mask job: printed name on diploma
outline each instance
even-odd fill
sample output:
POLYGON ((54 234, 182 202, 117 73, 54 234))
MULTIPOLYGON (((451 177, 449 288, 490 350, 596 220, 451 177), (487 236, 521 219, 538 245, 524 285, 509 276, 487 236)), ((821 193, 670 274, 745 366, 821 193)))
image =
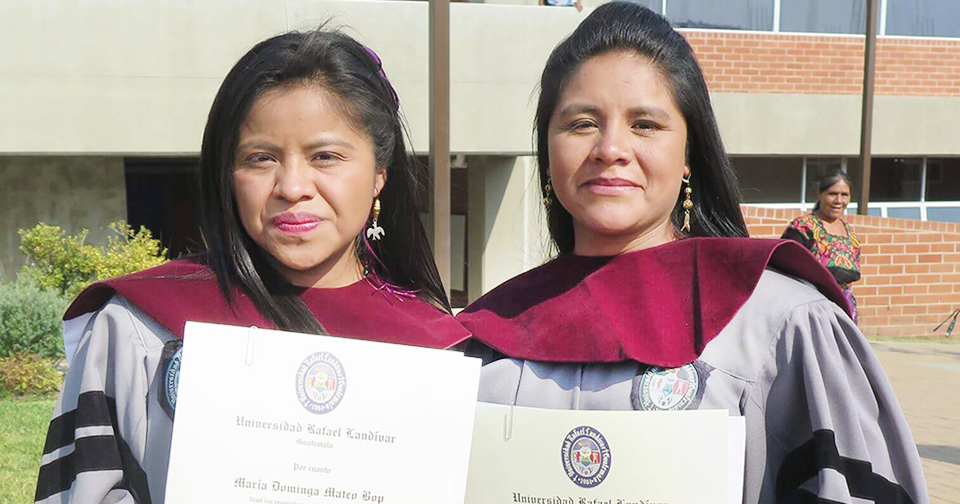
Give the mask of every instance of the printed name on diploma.
MULTIPOLYGON (((385 497, 368 490, 359 491, 353 491, 331 487, 321 488, 295 484, 290 484, 275 480, 264 481, 263 479, 250 479, 243 477, 237 477, 234 481, 234 488, 276 492, 281 494, 300 495, 311 497, 321 497, 353 501, 382 503, 385 501, 385 497)), ((251 501, 265 503, 274 501, 263 498, 251 498, 251 501)))

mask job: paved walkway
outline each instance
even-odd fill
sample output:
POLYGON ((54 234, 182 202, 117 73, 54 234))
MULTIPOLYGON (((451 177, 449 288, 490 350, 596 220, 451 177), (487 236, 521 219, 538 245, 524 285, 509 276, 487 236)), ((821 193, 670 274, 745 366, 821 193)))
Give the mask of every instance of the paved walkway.
POLYGON ((918 446, 931 498, 932 504, 960 504, 960 344, 908 343, 878 343, 872 344, 894 388, 918 446))

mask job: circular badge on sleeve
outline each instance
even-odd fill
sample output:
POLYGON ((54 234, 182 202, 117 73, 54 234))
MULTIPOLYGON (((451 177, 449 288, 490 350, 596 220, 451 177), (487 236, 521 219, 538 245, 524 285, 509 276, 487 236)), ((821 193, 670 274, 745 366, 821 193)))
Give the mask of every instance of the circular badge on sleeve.
POLYGON ((579 426, 564 437, 561 453, 563 468, 570 481, 583 488, 591 488, 601 484, 608 475, 611 465, 611 450, 604 436, 597 430, 589 426, 579 426))
POLYGON ((649 367, 644 373, 639 381, 638 388, 639 402, 642 410, 683 410, 688 408, 694 400, 700 387, 700 376, 694 364, 687 364, 676 368, 665 368, 654 366, 649 367))
POLYGON ((342 364, 334 355, 327 352, 317 352, 310 355, 301 363, 296 374, 296 391, 298 399, 305 409, 316 414, 323 414, 328 413, 336 408, 344 397, 347 383, 345 372, 342 364))

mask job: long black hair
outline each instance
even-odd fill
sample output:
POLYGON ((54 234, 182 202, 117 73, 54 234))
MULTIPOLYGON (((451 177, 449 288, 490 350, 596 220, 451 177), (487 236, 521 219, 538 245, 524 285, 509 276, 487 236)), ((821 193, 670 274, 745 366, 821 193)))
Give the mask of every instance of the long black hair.
POLYGON ((835 171, 826 175, 818 180, 818 198, 813 208, 814 212, 820 209, 820 200, 819 195, 823 194, 827 190, 838 182, 844 182, 852 192, 853 186, 850 178, 844 171, 835 171))
MULTIPOLYGON (((242 126, 254 101, 265 92, 283 85, 309 84, 319 86, 339 99, 355 127, 371 137, 377 165, 387 167, 386 183, 379 196, 383 211, 377 223, 386 230, 386 238, 370 244, 376 258, 364 257, 362 263, 384 281, 403 290, 416 291, 419 297, 447 311, 450 307, 437 270, 417 208, 418 194, 425 190, 427 173, 425 167, 406 153, 405 130, 399 111, 399 102, 381 67, 378 56, 352 38, 338 31, 322 28, 314 31, 286 33, 258 43, 235 64, 224 80, 213 103, 204 132, 200 160, 200 181, 203 213, 201 225, 208 252, 207 259, 225 297, 233 301, 237 289, 248 296, 264 316, 281 329, 324 334, 324 328, 299 297, 302 289, 295 287, 268 263, 265 253, 250 237, 242 226, 236 207, 233 182, 234 160, 242 126)), ((367 249, 361 233, 355 244, 358 255, 367 249)))
MULTIPOLYGON (((613 2, 598 7, 580 24, 576 30, 553 50, 543 71, 536 117, 537 156, 541 189, 547 186, 550 165, 548 143, 549 123, 564 87, 572 74, 588 59, 608 52, 621 50, 630 51, 648 59, 662 72, 670 84, 672 95, 686 122, 688 131, 686 147, 695 206, 691 211, 691 236, 744 237, 749 235, 739 207, 740 196, 736 178, 723 146, 701 69, 689 44, 664 18, 648 9, 633 3, 613 2)), ((551 204, 547 211, 548 226, 552 240, 562 254, 574 249, 573 217, 559 204, 551 204)), ((679 230, 682 223, 684 195, 680 192, 672 216, 673 225, 679 230)), ((542 189, 544 198, 550 196, 542 189)))

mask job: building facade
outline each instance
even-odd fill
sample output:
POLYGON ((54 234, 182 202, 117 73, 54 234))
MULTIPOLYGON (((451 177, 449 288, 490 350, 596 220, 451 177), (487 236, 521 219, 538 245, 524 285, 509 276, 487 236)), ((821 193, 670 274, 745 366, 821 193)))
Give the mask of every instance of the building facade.
MULTIPOLYGON (((43 221, 75 232, 88 227, 91 240, 104 240, 107 222, 121 218, 150 227, 175 254, 199 248, 193 178, 205 118, 220 81, 235 61, 257 41, 288 30, 312 28, 329 21, 375 49, 400 97, 416 155, 427 153, 429 117, 427 3, 398 1, 240 0, 175 1, 158 3, 99 0, 51 2, 12 0, 0 4, 0 19, 11 20, 0 39, 0 173, 0 265, 3 278, 12 279, 23 263, 17 230, 43 221)), ((863 0, 645 0, 640 2, 667 16, 690 41, 705 71, 724 141, 740 179, 745 203, 791 214, 809 209, 816 197, 815 179, 830 170, 845 169, 857 184, 865 9, 863 0)), ((550 50, 590 12, 548 7, 499 0, 495 3, 456 3, 451 6, 451 150, 454 154, 452 194, 452 288, 458 305, 543 262, 550 254, 543 228, 532 133, 538 78, 550 50)), ((960 222, 960 5, 950 0, 881 0, 870 211, 873 216, 931 222, 960 222)), ((911 324, 910 335, 925 333, 920 324, 911 324)))

